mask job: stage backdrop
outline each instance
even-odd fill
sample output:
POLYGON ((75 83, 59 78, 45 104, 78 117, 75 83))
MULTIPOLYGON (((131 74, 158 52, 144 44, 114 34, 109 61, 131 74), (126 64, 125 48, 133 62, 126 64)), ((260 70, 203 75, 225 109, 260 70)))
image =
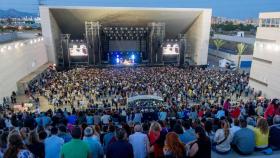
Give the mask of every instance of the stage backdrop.
POLYGON ((138 40, 110 40, 109 43, 109 51, 111 52, 116 51, 120 52, 118 51, 140 51, 140 41, 138 40))

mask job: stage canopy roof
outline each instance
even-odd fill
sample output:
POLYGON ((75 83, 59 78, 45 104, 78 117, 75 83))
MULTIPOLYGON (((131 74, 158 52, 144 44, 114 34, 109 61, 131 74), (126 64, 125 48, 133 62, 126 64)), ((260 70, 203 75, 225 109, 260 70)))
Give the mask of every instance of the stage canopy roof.
POLYGON ((86 29, 84 25, 85 21, 98 21, 104 26, 113 26, 129 27, 133 26, 138 27, 145 27, 148 23, 153 22, 162 22, 166 24, 166 38, 176 38, 179 33, 185 33, 192 24, 198 17, 204 11, 209 9, 189 8, 133 8, 127 7, 123 8, 119 7, 70 7, 66 6, 60 7, 58 6, 54 7, 48 6, 60 29, 62 33, 69 33, 72 37, 81 38, 86 29))

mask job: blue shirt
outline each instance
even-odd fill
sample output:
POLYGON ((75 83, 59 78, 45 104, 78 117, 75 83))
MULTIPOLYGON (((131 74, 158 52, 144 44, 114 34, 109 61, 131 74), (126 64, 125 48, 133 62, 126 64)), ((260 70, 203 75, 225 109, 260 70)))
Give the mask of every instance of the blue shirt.
POLYGON ((108 150, 107 149, 107 147, 114 136, 114 133, 110 132, 110 133, 105 134, 103 139, 104 147, 104 151, 108 150))
POLYGON ((160 112, 159 115, 159 120, 163 121, 166 120, 167 114, 167 112, 160 112))
POLYGON ((195 133, 193 129, 189 129, 187 130, 182 134, 179 135, 179 139, 184 143, 186 144, 196 139, 196 137, 195 133))
POLYGON ((235 132, 233 139, 232 144, 235 144, 238 148, 239 150, 245 154, 249 154, 253 152, 254 151, 255 143, 255 135, 253 131, 251 129, 247 128, 241 128, 241 129, 235 132))
POLYGON ((64 142, 65 141, 61 138, 55 135, 51 135, 53 136, 46 138, 44 142, 45 146, 45 158, 60 158, 60 153, 62 146, 64 142))
POLYGON ((77 116, 73 115, 71 115, 67 117, 67 120, 69 124, 75 124, 77 119, 77 116))
POLYGON ((93 125, 94 121, 93 123, 94 119, 93 121, 93 116, 86 116, 86 120, 88 125, 93 125))
POLYGON ((92 137, 84 137, 83 140, 86 144, 87 143, 90 149, 90 151, 92 155, 93 158, 103 158, 103 150, 101 145, 99 141, 96 139, 92 137))

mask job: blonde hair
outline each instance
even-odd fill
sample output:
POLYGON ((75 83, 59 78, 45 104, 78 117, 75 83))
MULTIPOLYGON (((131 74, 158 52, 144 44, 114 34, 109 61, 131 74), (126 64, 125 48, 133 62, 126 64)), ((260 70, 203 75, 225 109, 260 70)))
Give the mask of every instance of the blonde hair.
POLYGON ((150 127, 149 132, 153 131, 154 132, 160 132, 162 128, 161 129, 161 125, 157 122, 155 121, 153 122, 152 122, 150 127))
POLYGON ((222 121, 222 124, 221 125, 224 131, 225 138, 226 137, 228 137, 230 133, 229 126, 229 122, 226 120, 222 121))
POLYGON ((258 119, 256 127, 259 128, 262 134, 267 134, 269 130, 268 124, 266 120, 263 118, 259 118, 261 119, 258 119))

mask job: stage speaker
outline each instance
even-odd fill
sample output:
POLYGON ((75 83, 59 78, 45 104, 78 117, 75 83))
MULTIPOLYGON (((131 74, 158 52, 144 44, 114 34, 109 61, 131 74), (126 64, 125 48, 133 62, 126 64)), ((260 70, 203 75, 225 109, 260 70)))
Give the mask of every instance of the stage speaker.
POLYGON ((92 44, 90 44, 92 43, 88 44, 88 52, 89 50, 88 57, 88 61, 89 65, 94 65, 94 52, 92 44))
POLYGON ((70 67, 70 61, 69 57, 70 59, 69 48, 69 44, 70 34, 61 34, 61 48, 63 59, 63 67, 67 68, 70 67))

